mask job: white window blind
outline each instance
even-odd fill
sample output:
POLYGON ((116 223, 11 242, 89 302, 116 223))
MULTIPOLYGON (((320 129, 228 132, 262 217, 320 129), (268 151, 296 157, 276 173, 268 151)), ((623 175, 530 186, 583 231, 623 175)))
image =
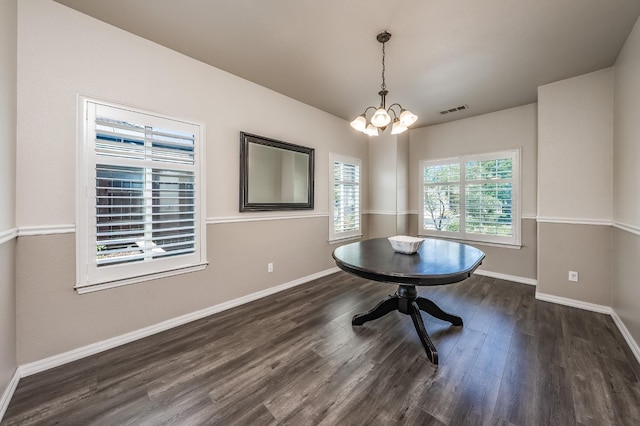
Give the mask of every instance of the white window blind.
POLYGON ((520 221, 518 205, 519 181, 519 150, 461 157, 454 159, 421 162, 422 178, 422 194, 423 206, 420 216, 420 233, 424 235, 437 235, 474 241, 483 241, 516 245, 520 243, 519 227, 520 221))
POLYGON ((332 154, 330 163, 332 180, 331 185, 332 190, 330 222, 330 240, 352 237, 361 235, 360 210, 360 161, 356 159, 352 159, 332 154))
POLYGON ((146 276, 203 264, 205 260, 202 244, 202 219, 201 180, 199 150, 199 126, 181 121, 94 102, 86 102, 83 157, 86 187, 82 192, 87 194, 84 212, 86 227, 83 237, 88 241, 87 256, 82 261, 87 265, 79 274, 78 287, 146 276))

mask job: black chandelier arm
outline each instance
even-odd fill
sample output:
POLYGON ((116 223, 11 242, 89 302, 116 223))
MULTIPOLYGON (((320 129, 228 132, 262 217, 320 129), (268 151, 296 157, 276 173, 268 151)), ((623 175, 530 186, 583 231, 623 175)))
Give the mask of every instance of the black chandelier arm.
POLYGON ((395 116, 396 114, 395 110, 392 109, 393 106, 397 106, 400 110, 400 114, 404 109, 399 103, 392 103, 387 109, 387 111, 393 111, 395 116))
POLYGON ((366 113, 371 109, 377 110, 377 107, 372 106, 368 106, 370 107, 367 107, 361 115, 366 117, 366 113))

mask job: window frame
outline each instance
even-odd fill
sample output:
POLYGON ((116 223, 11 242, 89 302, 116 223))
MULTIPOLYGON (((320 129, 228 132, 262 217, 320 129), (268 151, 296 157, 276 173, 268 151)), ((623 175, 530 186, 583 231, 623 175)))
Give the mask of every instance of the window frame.
POLYGON ((76 199, 76 280, 75 289, 80 294, 204 269, 208 263, 206 259, 206 222, 205 177, 204 124, 193 120, 187 120, 129 106, 78 95, 78 116, 76 199), (124 158, 117 161, 111 160, 102 160, 96 153, 96 111, 101 108, 109 109, 109 118, 121 119, 139 124, 173 130, 194 132, 194 163, 192 168, 194 175, 194 252, 136 262, 127 262, 113 265, 98 267, 97 263, 96 208, 96 170, 98 164, 109 164, 113 166, 142 168, 146 172, 150 172, 154 169, 167 170, 180 170, 179 166, 162 162, 144 167, 140 165, 143 161, 124 158))
POLYGON ((420 160, 419 165, 419 186, 418 236, 437 237, 472 242, 521 247, 521 210, 520 199, 521 187, 520 183, 521 167, 520 162, 521 148, 511 149, 485 153, 464 155, 450 158, 431 160, 420 160), (511 196, 512 236, 499 236, 466 232, 466 193, 467 185, 475 184, 479 181, 467 180, 465 174, 467 162, 495 160, 509 157, 512 161, 512 170, 511 185, 511 196), (424 182, 425 168, 429 166, 446 165, 449 164, 458 164, 460 168, 459 186, 460 202, 460 232, 431 230, 424 228, 425 187, 429 185, 424 182))
POLYGON ((358 238, 362 236, 362 188, 361 184, 362 168, 362 161, 358 158, 345 156, 340 154, 330 153, 329 158, 329 241, 331 242, 358 238), (356 184, 358 189, 358 228, 350 231, 336 232, 334 225, 334 206, 335 200, 333 188, 338 181, 335 180, 334 171, 334 165, 336 162, 344 164, 356 166, 358 169, 358 180, 356 184))

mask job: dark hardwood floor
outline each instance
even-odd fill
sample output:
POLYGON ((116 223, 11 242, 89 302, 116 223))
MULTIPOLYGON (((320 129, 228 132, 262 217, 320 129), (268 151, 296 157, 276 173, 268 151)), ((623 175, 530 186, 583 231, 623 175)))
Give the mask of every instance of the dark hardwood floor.
POLYGON ((439 352, 440 366, 429 363, 409 317, 397 312, 358 327, 351 327, 351 317, 372 307, 396 287, 356 278, 342 272, 88 358, 21 379, 1 425, 57 424, 72 425, 198 425, 202 424, 375 425, 405 424, 410 425, 640 425, 640 367, 609 316, 535 300, 532 286, 475 276, 461 283, 442 287, 419 288, 419 293, 465 319, 462 328, 423 315, 425 325, 439 352))

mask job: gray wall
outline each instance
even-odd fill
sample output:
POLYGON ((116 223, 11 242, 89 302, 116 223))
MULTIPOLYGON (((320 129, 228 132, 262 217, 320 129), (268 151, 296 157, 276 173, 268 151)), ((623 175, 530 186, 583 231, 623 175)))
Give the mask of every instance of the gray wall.
MULTIPOLYGON (((614 72, 614 134, 613 157, 614 182, 613 201, 614 230, 613 235, 613 308, 623 322, 636 343, 635 350, 639 350, 637 344, 640 340, 640 281, 637 268, 640 257, 640 80, 640 21, 639 19, 615 63, 614 72)), ((640 358, 640 352, 635 353, 640 358)))
MULTIPOLYGON (((16 353, 16 317, 15 294, 15 262, 14 258, 15 236, 15 163, 16 129, 17 33, 17 0, 1 0, 0 5, 0 400, 17 368, 16 353)), ((0 406, 0 419, 2 411, 0 406)))

